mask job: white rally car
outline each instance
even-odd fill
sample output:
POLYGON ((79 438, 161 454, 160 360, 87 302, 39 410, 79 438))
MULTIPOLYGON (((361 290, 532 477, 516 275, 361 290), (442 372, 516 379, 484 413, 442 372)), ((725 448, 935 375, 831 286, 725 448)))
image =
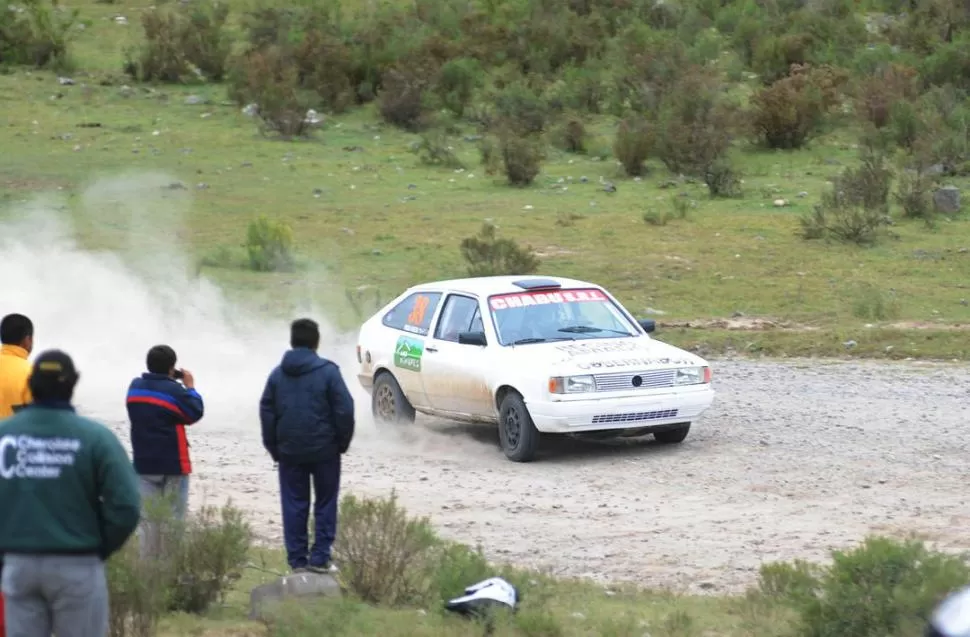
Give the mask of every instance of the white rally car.
POLYGON ((414 422, 416 412, 460 421, 498 423, 501 448, 510 460, 524 462, 534 458, 540 433, 601 437, 653 435, 660 443, 680 443, 686 436, 692 423, 711 405, 714 397, 709 362, 693 354, 651 338, 654 320, 637 320, 603 287, 579 280, 522 276, 497 276, 434 282, 411 287, 362 324, 358 340, 359 382, 371 393, 373 414, 379 422, 414 422))

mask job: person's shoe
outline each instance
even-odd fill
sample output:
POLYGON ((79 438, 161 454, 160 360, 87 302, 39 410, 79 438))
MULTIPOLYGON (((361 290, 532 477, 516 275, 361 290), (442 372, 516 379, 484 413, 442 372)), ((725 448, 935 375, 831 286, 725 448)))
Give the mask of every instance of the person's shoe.
POLYGON ((339 572, 339 569, 331 562, 329 561, 322 565, 312 565, 307 568, 308 571, 313 573, 320 574, 333 574, 339 572))

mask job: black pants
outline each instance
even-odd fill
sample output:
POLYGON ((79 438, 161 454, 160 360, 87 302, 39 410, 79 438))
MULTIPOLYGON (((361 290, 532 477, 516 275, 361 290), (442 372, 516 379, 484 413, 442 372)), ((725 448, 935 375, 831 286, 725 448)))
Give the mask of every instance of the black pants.
POLYGON ((333 542, 336 536, 341 460, 338 455, 320 462, 292 464, 281 459, 278 466, 285 544, 289 566, 294 569, 308 566, 324 566, 330 561, 333 542), (315 536, 312 551, 308 546, 308 525, 311 500, 311 484, 314 495, 313 505, 315 528, 315 536))

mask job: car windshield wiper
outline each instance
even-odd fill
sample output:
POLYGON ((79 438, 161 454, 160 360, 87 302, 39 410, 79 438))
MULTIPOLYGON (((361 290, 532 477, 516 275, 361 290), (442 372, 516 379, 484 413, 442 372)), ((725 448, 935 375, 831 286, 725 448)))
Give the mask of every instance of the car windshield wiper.
POLYGON ((557 331, 563 332, 576 333, 596 333, 605 331, 626 336, 632 336, 629 332, 607 328, 600 328, 592 326, 580 325, 574 325, 561 328, 557 331))
POLYGON ((533 337, 514 340, 509 344, 513 345, 517 345, 537 343, 553 341, 571 340, 575 340, 574 338, 566 337, 551 337, 549 338, 533 337))

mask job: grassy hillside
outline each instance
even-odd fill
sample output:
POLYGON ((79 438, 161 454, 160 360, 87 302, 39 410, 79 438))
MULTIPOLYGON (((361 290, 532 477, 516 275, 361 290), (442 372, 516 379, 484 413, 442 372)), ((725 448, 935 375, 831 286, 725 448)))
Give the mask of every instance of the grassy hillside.
MULTIPOLYGON (((286 283, 308 279, 347 310, 345 290, 374 286, 363 311, 415 282, 465 273, 459 243, 488 223, 541 258, 540 271, 589 279, 608 285, 635 313, 659 319, 661 337, 712 356, 727 351, 781 355, 968 358, 970 227, 961 211, 935 212, 932 193, 942 185, 964 186, 970 165, 968 9, 953 0, 935 0, 907 14, 899 3, 608 0, 472 2, 448 1, 344 3, 311 1, 275 6, 271 1, 214 3, 81 2, 56 10, 42 0, 6 12, 0 97, 7 126, 0 129, 0 197, 11 205, 41 190, 63 189, 87 243, 100 247, 116 241, 103 209, 93 216, 83 194, 95 179, 145 171, 163 174, 194 198, 176 234, 207 274, 259 304, 289 297, 286 283), (278 272, 255 272, 243 248, 249 226, 261 214, 271 221, 257 241, 268 241, 276 223, 293 237, 281 250, 297 255, 269 265, 278 272), (321 124, 301 124, 308 107, 319 113, 321 124), (829 180, 862 166, 834 191, 829 180)), ((160 191, 158 180, 141 181, 142 190, 160 191)), ((353 326, 358 316, 346 310, 340 320, 353 326)))

